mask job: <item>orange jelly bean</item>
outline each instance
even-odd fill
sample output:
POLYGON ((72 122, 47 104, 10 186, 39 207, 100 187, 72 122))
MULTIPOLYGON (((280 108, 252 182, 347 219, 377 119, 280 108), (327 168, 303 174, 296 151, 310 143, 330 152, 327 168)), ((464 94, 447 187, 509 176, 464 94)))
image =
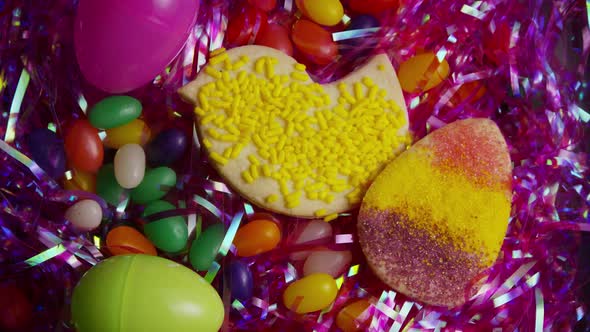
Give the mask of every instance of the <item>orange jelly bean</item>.
POLYGON ((83 171, 96 172, 102 164, 104 156, 104 152, 102 143, 98 134, 98 130, 91 125, 89 121, 80 119, 74 122, 68 131, 64 139, 67 159, 75 168, 83 171))
POLYGON ((233 243, 236 247, 238 256, 244 257, 248 257, 267 252, 275 248, 281 240, 281 233, 279 228, 275 222, 267 220, 255 220, 245 225, 238 230, 234 239, 233 243))
POLYGON ((142 234, 134 228, 127 226, 119 226, 109 231, 107 235, 106 242, 108 250, 114 255, 137 254, 157 255, 157 252, 153 244, 142 234))
POLYGON ((68 190, 79 190, 94 193, 96 189, 96 176, 92 173, 75 169, 72 169, 72 178, 68 180, 64 180, 64 188, 68 190))
POLYGON ((106 130, 106 137, 104 141, 105 146, 117 149, 127 144, 137 144, 144 146, 149 140, 151 132, 148 126, 141 119, 136 119, 122 126, 106 130))
POLYGON ((440 84, 444 80, 448 77, 450 69, 448 62, 444 59, 440 62, 433 52, 424 53, 416 55, 401 64, 398 73, 398 77, 402 89, 406 92, 412 93, 429 90, 440 84))
POLYGON ((309 60, 316 64, 325 65, 329 63, 335 59, 338 53, 338 46, 332 39, 331 33, 315 23, 304 19, 300 19, 293 25, 291 37, 297 49, 306 55, 309 60))
POLYGON ((370 304, 367 300, 363 299, 364 300, 359 300, 347 305, 342 309, 340 311, 337 316, 336 321, 338 328, 345 332, 355 332, 360 331, 365 329, 367 324, 369 321, 369 317, 360 317, 364 312, 370 305, 370 304))

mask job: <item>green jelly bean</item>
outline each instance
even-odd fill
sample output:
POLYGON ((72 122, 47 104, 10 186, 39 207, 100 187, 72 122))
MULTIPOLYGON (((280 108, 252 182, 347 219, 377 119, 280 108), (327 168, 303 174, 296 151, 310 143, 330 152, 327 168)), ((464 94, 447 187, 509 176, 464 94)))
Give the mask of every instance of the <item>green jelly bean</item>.
POLYGON ((128 191, 121 187, 115 177, 113 164, 106 164, 101 167, 97 175, 96 184, 96 193, 108 203, 112 205, 117 206, 128 197, 128 191))
MULTIPOLYGON (((173 253, 181 251, 186 245, 188 238, 188 229, 183 217, 179 216, 170 217, 149 222, 144 225, 144 233, 155 246, 163 251, 173 253)), ((147 205, 142 216, 144 217, 160 212, 177 209, 176 207, 170 203, 165 201, 157 200, 147 205)))
POLYGON ((129 96, 113 96, 103 99, 92 107, 89 113, 88 119, 94 128, 103 129, 108 129, 122 126, 139 117, 142 110, 142 104, 136 99, 129 96))
POLYGON ((191 264, 196 271, 207 271, 216 257, 220 246, 225 236, 224 224, 214 224, 206 229, 198 238, 194 240, 191 246, 189 256, 191 264))
POLYGON ((176 173, 171 169, 167 167, 158 167, 147 171, 140 185, 135 188, 131 191, 131 197, 134 202, 141 204, 145 204, 163 197, 176 183, 176 173))

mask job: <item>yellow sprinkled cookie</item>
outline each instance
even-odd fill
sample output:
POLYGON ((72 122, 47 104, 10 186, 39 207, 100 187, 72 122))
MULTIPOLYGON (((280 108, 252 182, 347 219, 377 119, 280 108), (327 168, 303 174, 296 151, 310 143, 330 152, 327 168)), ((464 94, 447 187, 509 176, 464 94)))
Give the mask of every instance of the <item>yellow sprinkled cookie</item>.
POLYGON ((329 216, 346 211, 358 205, 368 186, 385 165, 405 149, 411 140, 408 130, 408 117, 401 89, 394 70, 386 55, 376 55, 364 66, 338 81, 322 85, 314 82, 305 71, 305 66, 279 51, 267 47, 250 45, 227 50, 217 50, 195 80, 179 90, 180 95, 195 106, 198 130, 201 141, 208 151, 211 162, 229 184, 254 204, 275 212, 293 216, 312 218, 329 216))

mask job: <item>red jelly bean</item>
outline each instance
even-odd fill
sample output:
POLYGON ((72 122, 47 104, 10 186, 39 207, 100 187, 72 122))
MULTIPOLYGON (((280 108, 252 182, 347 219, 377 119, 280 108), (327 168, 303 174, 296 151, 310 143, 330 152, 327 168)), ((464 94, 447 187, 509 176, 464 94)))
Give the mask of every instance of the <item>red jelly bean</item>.
POLYGON ((268 24, 265 28, 261 30, 256 39, 255 44, 269 47, 274 48, 281 51, 290 56, 294 55, 293 54, 293 46, 289 36, 289 32, 286 28, 281 25, 277 24, 268 24))
POLYGON ((33 307, 27 296, 23 293, 21 289, 11 284, 2 284, 0 287, 0 330, 17 331, 21 331, 26 330, 26 327, 30 324, 33 307))
POLYGON ((365 14, 379 15, 388 10, 395 9, 398 5, 398 0, 350 0, 349 7, 354 11, 358 13, 365 14))
POLYGON ((292 38, 296 48, 300 51, 312 62, 316 64, 323 65, 327 64, 334 60, 338 53, 338 48, 336 43, 332 39, 331 33, 326 30, 319 25, 307 20, 303 19, 296 22, 293 27, 292 34, 292 38))
POLYGON ((507 57, 507 54, 510 47, 511 31, 510 27, 505 23, 499 23, 494 32, 488 31, 484 34, 484 38, 483 42, 484 46, 484 51, 487 57, 494 62, 498 64, 502 62, 501 60, 507 57))
POLYGON ((94 173, 101 167, 104 155, 103 146, 98 134, 98 130, 91 125, 89 121, 85 120, 76 120, 71 127, 65 137, 65 143, 66 155, 69 161, 76 169, 94 173))
POLYGON ((241 13, 229 20, 228 27, 226 33, 226 43, 232 46, 239 46, 248 44, 255 39, 259 31, 263 30, 267 24, 267 17, 266 13, 257 8, 251 6, 247 6, 242 9, 241 13))
POLYGON ((268 12, 272 10, 276 7, 276 0, 248 0, 248 3, 266 12, 268 12))

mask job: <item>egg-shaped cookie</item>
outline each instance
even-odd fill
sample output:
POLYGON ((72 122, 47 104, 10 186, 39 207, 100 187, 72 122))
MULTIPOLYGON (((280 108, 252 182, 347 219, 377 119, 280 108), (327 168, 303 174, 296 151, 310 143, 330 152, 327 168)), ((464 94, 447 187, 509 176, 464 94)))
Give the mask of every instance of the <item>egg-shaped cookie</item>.
POLYGON ((372 184, 363 200, 358 218, 358 232, 360 244, 370 266, 377 276, 391 287, 421 302, 436 306, 455 307, 464 303, 476 290, 476 277, 496 261, 506 232, 511 209, 511 162, 505 140, 495 123, 486 119, 468 119, 449 124, 433 132, 418 142, 388 165, 372 184))

